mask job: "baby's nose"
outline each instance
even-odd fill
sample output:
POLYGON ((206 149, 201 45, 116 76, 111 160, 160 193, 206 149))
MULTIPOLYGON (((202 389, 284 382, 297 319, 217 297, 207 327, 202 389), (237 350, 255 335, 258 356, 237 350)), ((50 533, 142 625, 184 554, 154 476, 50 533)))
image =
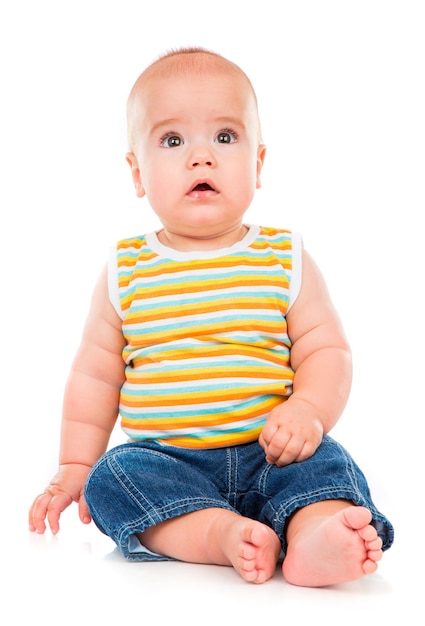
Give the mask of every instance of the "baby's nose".
POLYGON ((192 168, 204 166, 210 167, 214 167, 216 163, 215 158, 211 150, 209 150, 207 146, 197 146, 191 153, 189 157, 189 164, 192 168))
POLYGON ((192 162, 192 166, 194 167, 202 165, 212 166, 212 160, 210 159, 206 158, 204 159, 200 159, 192 162))

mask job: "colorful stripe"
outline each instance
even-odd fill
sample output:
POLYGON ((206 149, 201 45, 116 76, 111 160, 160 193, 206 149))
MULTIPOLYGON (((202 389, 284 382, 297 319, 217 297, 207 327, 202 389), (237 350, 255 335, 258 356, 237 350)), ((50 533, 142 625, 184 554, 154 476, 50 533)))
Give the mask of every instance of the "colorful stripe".
POLYGON ((256 440, 269 412, 292 393, 293 372, 290 366, 290 344, 285 318, 288 307, 292 265, 291 232, 261 227, 257 238, 242 250, 229 251, 216 258, 193 258, 170 259, 151 248, 145 236, 120 241, 117 246, 118 281, 121 307, 124 315, 123 332, 127 342, 123 355, 126 365, 126 381, 121 390, 120 410, 122 427, 132 440, 158 439, 174 445, 197 448, 230 445, 256 440))

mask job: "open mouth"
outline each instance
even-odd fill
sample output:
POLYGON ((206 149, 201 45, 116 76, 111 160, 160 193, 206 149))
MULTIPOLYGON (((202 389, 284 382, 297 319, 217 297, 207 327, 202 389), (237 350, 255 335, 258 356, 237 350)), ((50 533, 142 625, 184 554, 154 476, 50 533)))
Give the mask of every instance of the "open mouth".
POLYGON ((215 191, 215 190, 209 183, 203 182, 205 183, 200 183, 195 186, 192 190, 193 191, 215 191))
POLYGON ((202 200, 211 199, 219 193, 215 187, 208 181, 201 181, 196 183, 189 190, 187 194, 189 198, 196 199, 200 199, 202 200))

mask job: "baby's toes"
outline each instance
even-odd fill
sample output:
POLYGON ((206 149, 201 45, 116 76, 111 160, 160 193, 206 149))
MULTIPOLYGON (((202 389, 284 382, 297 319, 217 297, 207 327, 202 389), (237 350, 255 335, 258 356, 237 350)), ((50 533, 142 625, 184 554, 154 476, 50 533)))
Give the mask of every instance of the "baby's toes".
POLYGON ((380 561, 383 555, 382 550, 369 550, 367 553, 367 558, 375 562, 380 561))
POLYGON ((380 537, 376 537, 370 541, 366 541, 366 545, 368 550, 373 551, 380 551, 382 548, 382 541, 380 537))
POLYGON ((370 542, 374 541, 375 539, 379 539, 375 528, 369 524, 364 527, 360 529, 358 529, 358 532, 360 536, 364 541, 369 543, 370 542))
POLYGON ((240 546, 239 554, 239 558, 242 560, 247 561, 251 561, 255 559, 256 555, 256 550, 254 546, 245 543, 240 546))
POLYGON ((363 565, 363 569, 364 573, 368 575, 371 574, 375 573, 378 567, 376 560, 368 558, 364 563, 363 565))
POLYGON ((241 563, 240 562, 239 572, 241 576, 245 581, 250 582, 264 582, 263 580, 259 580, 259 573, 255 566, 255 563, 252 561, 246 561, 241 563))

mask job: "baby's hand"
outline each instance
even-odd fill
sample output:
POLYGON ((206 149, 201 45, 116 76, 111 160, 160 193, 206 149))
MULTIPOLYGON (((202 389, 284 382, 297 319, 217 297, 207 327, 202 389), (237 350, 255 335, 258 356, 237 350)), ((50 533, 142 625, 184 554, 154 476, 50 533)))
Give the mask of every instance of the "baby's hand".
POLYGON ((314 408, 310 403, 292 397, 274 409, 270 414, 259 438, 259 442, 266 454, 266 460, 271 464, 282 466, 295 462, 303 461, 313 455, 323 438, 323 427, 321 421, 316 415, 314 408))
POLYGON ((89 523, 91 519, 84 497, 83 492, 85 481, 90 470, 90 467, 78 464, 61 465, 58 472, 51 481, 46 490, 35 499, 29 512, 29 527, 31 531, 35 531, 42 534, 46 529, 45 519, 47 518, 52 533, 55 534, 59 531, 59 519, 63 511, 73 502, 78 502, 80 520, 84 523, 89 523))

